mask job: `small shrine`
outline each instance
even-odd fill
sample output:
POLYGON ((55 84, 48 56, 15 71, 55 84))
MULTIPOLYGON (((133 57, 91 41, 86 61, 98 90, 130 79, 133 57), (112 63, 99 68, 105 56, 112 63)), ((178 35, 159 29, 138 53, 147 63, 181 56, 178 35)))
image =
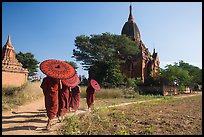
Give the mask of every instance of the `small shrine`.
POLYGON ((11 42, 10 36, 9 35, 6 43, 3 47, 2 54, 2 87, 13 86, 11 87, 16 87, 20 86, 25 83, 27 82, 28 72, 29 71, 21 66, 23 66, 16 58, 16 56, 14 48, 11 42))

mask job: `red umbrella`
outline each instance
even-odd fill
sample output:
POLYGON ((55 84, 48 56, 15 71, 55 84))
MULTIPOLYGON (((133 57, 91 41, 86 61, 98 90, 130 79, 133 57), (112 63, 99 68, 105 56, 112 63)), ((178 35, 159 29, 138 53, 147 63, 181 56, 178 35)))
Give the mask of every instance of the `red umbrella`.
POLYGON ((59 79, 65 79, 73 77, 75 73, 76 73, 74 68, 69 64, 63 61, 51 59, 50 60, 46 60, 41 63, 40 66, 40 70, 45 74, 51 77, 59 79))
POLYGON ((74 76, 68 79, 64 79, 63 78, 62 83, 69 87, 74 87, 79 84, 80 81, 78 76, 77 75, 76 73, 74 76))
POLYGON ((100 90, 100 86, 96 80, 92 79, 90 81, 92 87, 96 90, 100 90))

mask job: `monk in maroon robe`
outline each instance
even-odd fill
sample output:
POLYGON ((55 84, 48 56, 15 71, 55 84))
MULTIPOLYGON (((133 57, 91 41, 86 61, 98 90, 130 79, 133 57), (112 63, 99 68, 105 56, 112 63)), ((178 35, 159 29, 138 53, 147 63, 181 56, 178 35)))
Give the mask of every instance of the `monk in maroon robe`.
POLYGON ((76 112, 78 110, 79 106, 80 98, 80 94, 81 90, 79 86, 78 85, 73 88, 71 88, 71 94, 70 107, 76 112))
POLYGON ((40 87, 44 90, 43 91, 45 98, 45 106, 48 118, 48 122, 46 127, 48 131, 50 129, 52 120, 53 120, 56 115, 58 111, 58 94, 59 84, 59 80, 55 79, 56 78, 52 78, 48 76, 44 78, 42 83, 40 87))
POLYGON ((69 105, 70 101, 69 102, 70 96, 69 98, 70 90, 69 91, 70 87, 67 86, 62 83, 62 89, 59 90, 58 98, 59 100, 59 105, 58 112, 57 116, 59 121, 64 120, 63 119, 63 116, 67 113, 69 109, 69 105), (61 120, 60 119, 61 116, 61 120))
POLYGON ((91 111, 94 101, 94 96, 95 90, 91 85, 91 84, 87 87, 86 92, 86 98, 88 107, 88 111, 91 111))

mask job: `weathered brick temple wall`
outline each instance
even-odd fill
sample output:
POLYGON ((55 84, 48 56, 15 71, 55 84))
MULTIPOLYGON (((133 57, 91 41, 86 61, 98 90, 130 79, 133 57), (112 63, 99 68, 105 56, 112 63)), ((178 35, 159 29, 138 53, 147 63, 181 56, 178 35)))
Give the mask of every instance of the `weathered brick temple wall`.
POLYGON ((178 88, 177 86, 169 85, 161 85, 159 86, 139 86, 139 88, 141 92, 141 94, 148 94, 159 95, 168 96, 177 95, 178 93, 178 88))
POLYGON ((14 72, 10 72, 2 71, 2 86, 5 87, 9 86, 13 86, 17 87, 22 85, 23 84, 27 82, 27 74, 23 73, 14 72))
POLYGON ((28 72, 28 70, 23 68, 22 69, 22 64, 16 59, 16 55, 13 47, 10 40, 10 36, 9 35, 7 42, 4 46, 2 52, 2 87, 12 86, 13 87, 18 87, 27 82, 28 72))

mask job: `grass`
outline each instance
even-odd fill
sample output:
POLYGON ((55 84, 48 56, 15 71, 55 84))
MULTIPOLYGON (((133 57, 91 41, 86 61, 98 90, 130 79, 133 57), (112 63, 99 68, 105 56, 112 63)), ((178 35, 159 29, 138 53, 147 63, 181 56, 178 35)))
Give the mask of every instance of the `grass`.
MULTIPOLYGON (((20 87, 7 87, 2 89, 2 109, 3 111, 11 109, 15 107, 32 101, 44 96, 41 88, 40 87, 41 82, 27 82, 27 83, 23 85, 20 87)), ((157 98, 164 98, 163 96, 155 95, 139 95, 138 92, 137 92, 130 88, 105 88, 101 88, 101 90, 95 92, 95 100, 94 106, 99 107, 109 105, 115 105, 121 103, 136 101, 157 98)), ((79 109, 87 109, 85 95, 86 97, 86 88, 88 87, 81 86, 81 92, 80 96, 81 96, 79 109)))
MULTIPOLYGON (((132 131, 131 127, 137 127, 138 125, 142 127, 144 126, 145 122, 141 124, 142 123, 138 124, 134 121, 136 121, 134 112, 138 109, 143 109, 145 106, 146 108, 170 102, 173 102, 177 99, 157 96, 161 99, 157 101, 156 97, 150 96, 141 96, 141 100, 151 99, 154 98, 155 100, 149 101, 151 102, 146 102, 139 104, 128 105, 124 107, 110 108, 106 108, 104 107, 96 109, 91 113, 87 113, 76 115, 74 117, 74 121, 72 116, 71 118, 67 117, 66 116, 63 127, 59 130, 58 134, 63 135, 127 135, 140 134, 133 131, 132 131), (73 127, 71 126, 74 125, 73 127)), ((141 132, 141 134, 153 134, 155 130, 153 126, 149 125, 148 127, 144 127, 144 131, 141 132)), ((102 106, 104 105, 103 102, 98 103, 102 106)), ((97 103, 100 100, 96 100, 97 103)), ((142 120, 142 116, 141 119, 139 120, 142 120)))
POLYGON ((79 120, 76 115, 74 115, 72 116, 68 119, 65 119, 66 124, 67 123, 64 128, 64 131, 62 132, 66 132, 72 134, 74 134, 81 133, 77 131, 79 124, 80 121, 79 120))
MULTIPOLYGON (((171 119, 166 119, 163 126, 158 124, 159 125, 154 125, 154 124, 163 122, 165 120, 164 119, 159 120, 155 122, 154 116, 149 116, 147 110, 152 108, 152 107, 170 103, 177 104, 178 104, 176 101, 182 102, 183 99, 164 98, 160 98, 160 100, 153 100, 149 102, 142 103, 140 104, 128 105, 124 107, 110 108, 102 108, 94 110, 92 113, 87 113, 76 115, 75 116, 75 122, 74 120, 76 126, 72 127, 75 129, 71 130, 76 132, 69 132, 66 128, 72 129, 71 123, 66 122, 69 118, 70 117, 66 117, 66 121, 65 120, 63 127, 57 132, 61 135, 136 135, 141 134, 150 135, 154 134, 161 128, 165 128, 166 130, 169 128, 173 128, 175 124, 170 124, 168 125, 170 126, 164 125, 169 123, 170 122, 167 121, 171 119), (144 110, 144 112, 146 116, 145 117, 143 113, 136 113, 140 110, 144 110)), ((159 111, 158 114, 154 113, 156 114, 154 115, 163 114, 159 111)), ((191 97, 191 99, 196 100, 195 97, 191 97)), ((189 133, 193 129, 189 129, 189 133)), ((176 131, 174 134, 178 133, 176 131)), ((188 100, 187 98, 184 100, 188 100)), ((173 130, 171 130, 172 134, 173 130)), ((160 118, 162 117, 157 116, 160 118)))
MULTIPOLYGON (((151 95, 140 95, 136 92, 130 88, 126 89, 125 88, 105 89, 102 88, 100 91, 96 91, 95 96, 95 100, 94 104, 95 108, 93 112, 76 115, 74 115, 71 117, 65 117, 64 124, 57 134, 68 135, 123 135, 146 134, 152 134, 156 131, 156 127, 155 127, 150 123, 146 123, 145 119, 141 113, 139 119, 135 119, 135 117, 137 110, 147 108, 147 109, 162 104, 179 100, 171 96, 151 95), (149 102, 138 103, 140 104, 127 105, 124 107, 110 108, 106 108, 103 106, 115 105, 130 102, 140 101, 143 100, 153 100, 149 102), (135 128, 139 128, 144 129, 139 133, 135 128), (155 100, 159 98, 161 100, 155 100)), ((9 87, 2 89, 2 110, 4 111, 37 99, 43 97, 43 93, 40 87, 40 82, 33 82, 31 83, 27 83, 21 87, 17 88, 9 87)), ((86 102, 85 95, 86 87, 81 87, 81 97, 80 102, 79 109, 86 109, 86 102)), ((191 97, 194 98, 196 101, 196 97, 191 97)))
MULTIPOLYGON (((94 97, 95 96, 97 98, 105 99, 106 97, 106 99, 109 98, 121 98, 123 95, 123 91, 122 93, 121 89, 117 88, 113 89, 112 88, 108 88, 104 89, 106 88, 101 88, 100 91, 95 91, 94 97)), ((88 87, 83 87, 85 86, 81 87, 81 94, 80 94, 82 98, 85 98, 86 96, 86 88, 88 87)))
POLYGON ((43 93, 41 88, 40 87, 40 82, 27 82, 27 83, 23 85, 20 87, 8 87, 2 88, 2 111, 10 110, 11 109, 17 106, 19 106, 29 102, 31 102, 41 97, 43 97, 43 93))
MULTIPOLYGON (((26 103, 30 102, 44 96, 41 88, 40 89, 40 84, 42 83, 35 81, 37 82, 28 82, 20 87, 10 87, 2 88, 2 109, 3 111, 12 109, 13 108, 17 106, 22 105, 26 103)), ((123 88, 119 89, 120 88, 110 89, 106 88, 108 89, 101 88, 101 90, 95 92, 95 99, 100 101, 94 105, 99 106, 100 106, 101 102, 103 104, 107 102, 111 103, 113 105, 118 103, 116 102, 120 102, 125 98, 131 99, 129 100, 124 100, 123 102, 134 100, 131 98, 135 98, 139 95, 136 92, 130 89, 123 88), (112 101, 113 97, 116 100, 112 101)), ((84 99, 86 95, 86 88, 88 87, 83 87, 82 85, 81 90, 81 95, 80 93, 81 99, 80 103, 81 105, 81 109, 86 109, 86 100, 84 100, 84 99)))
MULTIPOLYGON (((120 88, 101 88, 100 91, 95 91, 95 97, 98 98, 102 99, 113 98, 135 98, 139 96, 139 92, 134 90, 135 89, 131 88, 122 87, 120 88)), ((81 89, 81 97, 84 98, 86 97, 86 87, 82 86, 81 89)))
POLYGON ((146 130, 147 133, 152 134, 154 132, 154 128, 151 126, 152 127, 147 127, 146 130))

